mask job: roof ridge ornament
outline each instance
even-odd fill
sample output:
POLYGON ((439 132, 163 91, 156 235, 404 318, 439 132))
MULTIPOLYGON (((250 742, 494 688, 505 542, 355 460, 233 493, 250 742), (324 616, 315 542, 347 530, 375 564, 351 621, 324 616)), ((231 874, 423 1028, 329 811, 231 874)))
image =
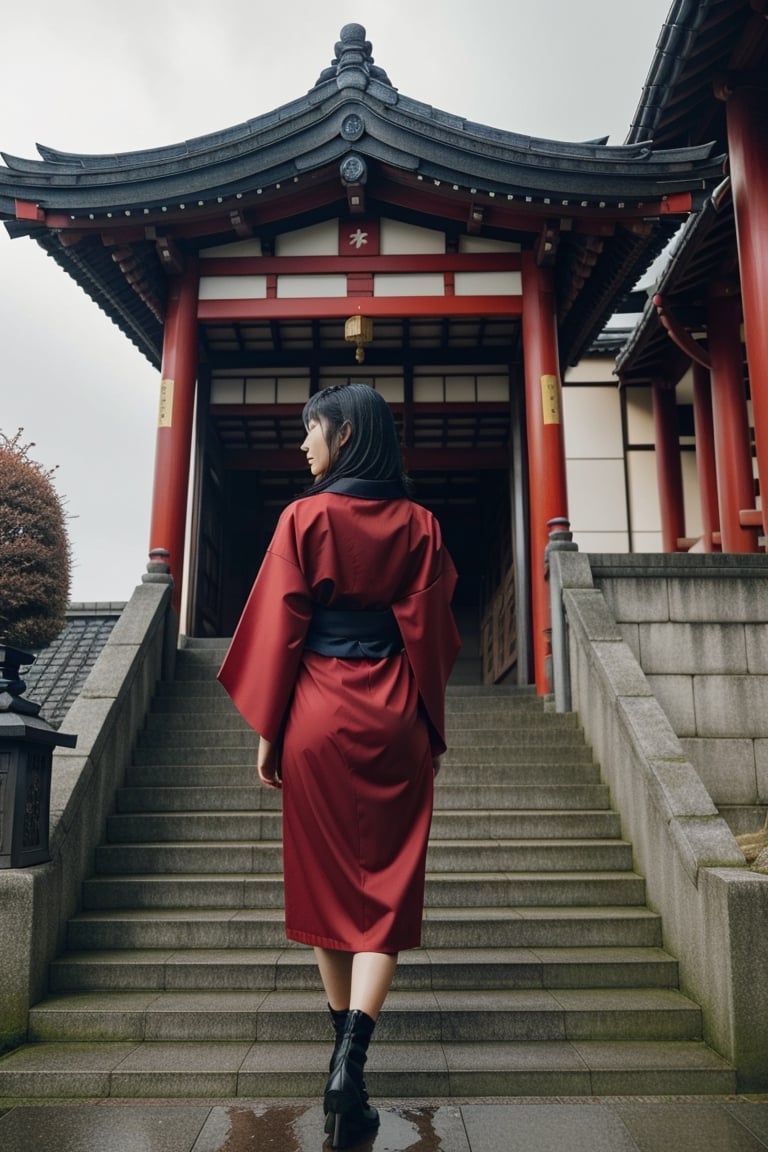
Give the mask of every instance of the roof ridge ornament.
POLYGON ((336 80, 339 87, 351 87, 366 88, 369 80, 374 80, 393 88, 385 70, 375 65, 370 41, 366 40, 366 31, 364 26, 354 23, 343 25, 339 38, 334 47, 335 55, 330 66, 322 71, 315 86, 319 85, 329 80, 336 80))

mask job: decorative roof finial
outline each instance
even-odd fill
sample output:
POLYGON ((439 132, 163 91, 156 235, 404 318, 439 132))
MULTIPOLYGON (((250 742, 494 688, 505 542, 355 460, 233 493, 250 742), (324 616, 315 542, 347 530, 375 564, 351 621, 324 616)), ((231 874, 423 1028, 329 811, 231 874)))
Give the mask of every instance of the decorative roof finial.
POLYGON ((366 87, 368 80, 372 79, 392 87, 391 83, 385 71, 374 64, 371 42, 365 39, 366 31, 362 25, 350 22, 341 29, 339 41, 335 45, 335 55, 330 67, 323 70, 315 86, 329 80, 336 79, 340 87, 366 87))

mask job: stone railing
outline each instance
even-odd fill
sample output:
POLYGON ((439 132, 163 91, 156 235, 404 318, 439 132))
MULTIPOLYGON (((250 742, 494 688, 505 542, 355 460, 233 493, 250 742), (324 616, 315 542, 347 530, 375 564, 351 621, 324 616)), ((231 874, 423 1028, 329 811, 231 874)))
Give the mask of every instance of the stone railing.
POLYGON ((115 790, 122 785, 148 706, 160 678, 171 674, 176 642, 175 621, 170 607, 171 579, 153 566, 126 606, 78 696, 62 723, 62 731, 78 735, 76 749, 60 749, 53 756, 50 826, 50 862, 39 866, 0 872, 0 1051, 19 1045, 27 1038, 29 1007, 43 997, 47 989, 48 964, 64 948, 67 921, 79 908, 82 882, 93 872, 95 847, 103 840, 107 815, 114 811, 115 790))
MULTIPOLYGON (((675 565, 664 565, 664 558, 588 556, 571 551, 550 555, 550 566, 562 596, 572 707, 578 713, 607 783, 626 836, 632 841, 637 869, 645 876, 649 905, 662 915, 665 947, 679 960, 681 988, 702 1006, 705 1039, 736 1067, 740 1090, 768 1089, 768 1050, 764 1027, 768 1016, 768 967, 760 960, 768 932, 768 877, 750 872, 732 833, 692 764, 626 639, 627 604, 633 597, 668 604, 681 592, 674 582, 685 578, 689 594, 691 582, 701 577, 702 557, 674 557, 675 565), (611 578, 610 604, 599 583, 611 578), (622 625, 618 626, 615 608, 621 603, 622 625)), ((743 593, 736 563, 729 573, 733 597, 743 593)))

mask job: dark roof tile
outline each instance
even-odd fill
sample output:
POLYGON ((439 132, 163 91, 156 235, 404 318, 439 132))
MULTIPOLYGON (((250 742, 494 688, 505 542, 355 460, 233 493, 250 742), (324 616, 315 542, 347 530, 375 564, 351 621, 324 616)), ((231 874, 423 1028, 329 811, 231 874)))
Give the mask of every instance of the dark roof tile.
POLYGON ((125 605, 121 603, 86 605, 74 604, 68 609, 66 625, 57 638, 37 655, 35 662, 23 675, 27 685, 25 695, 29 700, 41 705, 41 716, 55 728, 59 728, 69 708, 84 686, 86 679, 108 639, 125 605))

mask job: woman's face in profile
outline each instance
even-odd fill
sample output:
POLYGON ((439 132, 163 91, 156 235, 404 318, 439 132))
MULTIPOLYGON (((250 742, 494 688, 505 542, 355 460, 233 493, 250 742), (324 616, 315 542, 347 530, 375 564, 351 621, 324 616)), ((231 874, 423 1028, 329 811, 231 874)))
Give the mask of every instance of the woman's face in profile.
POLYGON ((306 436, 300 447, 302 451, 306 453, 306 460, 311 473, 315 480, 319 480, 324 477, 330 466, 330 453, 326 437, 326 428, 320 420, 312 418, 309 422, 306 436))
POLYGON ((349 441, 352 431, 350 423, 346 420, 332 439, 333 452, 329 443, 330 437, 327 423, 322 417, 316 418, 312 417, 308 423, 306 436, 300 447, 306 454, 309 468, 316 482, 323 479, 338 458, 343 446, 349 441))

